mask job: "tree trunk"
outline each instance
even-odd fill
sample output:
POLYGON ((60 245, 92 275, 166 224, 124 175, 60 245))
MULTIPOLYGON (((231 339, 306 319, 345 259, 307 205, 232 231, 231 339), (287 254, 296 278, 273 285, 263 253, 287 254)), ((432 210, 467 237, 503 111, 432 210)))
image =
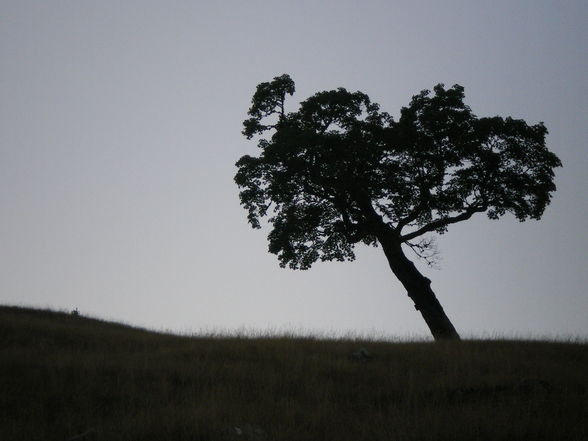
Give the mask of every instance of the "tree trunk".
POLYGON ((420 273, 415 266, 405 255, 402 249, 401 244, 392 234, 386 234, 378 238, 382 246, 389 263, 390 268, 406 289, 409 297, 413 300, 416 309, 420 311, 433 336, 436 341, 443 340, 461 340, 457 332, 441 306, 430 286, 431 281, 420 273))

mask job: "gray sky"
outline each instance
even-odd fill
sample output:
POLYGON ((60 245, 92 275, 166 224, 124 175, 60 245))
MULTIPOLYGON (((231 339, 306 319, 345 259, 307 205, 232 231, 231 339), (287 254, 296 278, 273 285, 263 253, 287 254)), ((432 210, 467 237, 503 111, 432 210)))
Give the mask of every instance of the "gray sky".
POLYGON ((258 150, 239 133, 256 85, 283 73, 290 73, 298 88, 290 107, 315 92, 338 87, 363 91, 395 117, 411 96, 438 83, 464 85, 467 102, 478 116, 511 115, 533 124, 543 120, 549 130, 548 145, 564 163, 555 176, 558 189, 542 220, 519 223, 511 215, 492 222, 482 215, 453 227, 437 240, 443 258, 438 271, 420 265, 456 328, 465 336, 588 336, 588 224, 588 118, 588 3, 584 1, 173 1, 1 1, 0 9, 0 303, 79 310, 83 313, 156 329, 190 332, 202 329, 239 329, 428 336, 428 329, 388 267, 381 249, 359 247, 355 263, 319 263, 307 272, 279 269, 276 257, 267 252, 266 232, 249 228, 233 179, 236 159, 258 150))

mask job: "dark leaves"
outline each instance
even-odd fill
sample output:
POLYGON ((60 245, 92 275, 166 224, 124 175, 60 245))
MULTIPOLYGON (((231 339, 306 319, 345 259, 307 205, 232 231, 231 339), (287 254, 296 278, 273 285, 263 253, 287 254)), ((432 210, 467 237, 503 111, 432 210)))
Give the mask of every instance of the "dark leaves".
POLYGON ((320 92, 302 102, 297 112, 285 113, 284 107, 285 96, 294 92, 294 83, 287 74, 257 87, 243 132, 247 139, 269 131, 270 137, 259 139, 260 157, 243 156, 237 163, 236 183, 241 188, 240 197, 253 227, 260 227, 260 219, 268 215, 273 228, 268 237, 271 252, 277 254, 282 266, 307 269, 317 260, 349 260, 354 258, 353 247, 358 241, 374 245, 382 231, 392 232, 400 241, 408 241, 430 232, 444 233, 451 224, 469 219, 473 214, 486 211, 492 220, 510 211, 520 220, 540 218, 555 189, 553 169, 561 165, 559 159, 545 147, 546 127, 541 123, 530 126, 523 121, 510 118, 477 118, 463 102, 464 90, 459 84, 447 89, 440 84, 413 97, 409 106, 402 109, 400 118, 397 123, 365 94, 342 89, 320 92))
POLYGON ((249 139, 256 134, 262 133, 266 130, 274 126, 267 126, 260 123, 261 119, 276 114, 281 115, 285 114, 284 105, 286 94, 291 95, 295 92, 295 85, 292 79, 287 74, 277 77, 271 82, 265 82, 258 85, 255 93, 252 99, 252 105, 247 113, 253 117, 248 119, 244 122, 244 129, 242 133, 249 139))

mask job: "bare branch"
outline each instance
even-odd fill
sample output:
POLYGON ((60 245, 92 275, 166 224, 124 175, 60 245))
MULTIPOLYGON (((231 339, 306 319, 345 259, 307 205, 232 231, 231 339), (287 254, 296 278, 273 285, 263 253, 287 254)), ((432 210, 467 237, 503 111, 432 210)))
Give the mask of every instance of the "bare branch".
POLYGON ((438 263, 440 259, 438 250, 433 236, 428 238, 423 238, 417 243, 405 242, 418 257, 426 262, 428 266, 432 268, 439 269, 438 263))

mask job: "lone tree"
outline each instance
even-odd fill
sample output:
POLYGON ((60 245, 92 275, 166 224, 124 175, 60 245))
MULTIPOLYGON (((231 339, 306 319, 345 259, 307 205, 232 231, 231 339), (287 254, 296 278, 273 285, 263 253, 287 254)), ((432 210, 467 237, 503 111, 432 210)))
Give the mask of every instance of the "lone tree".
POLYGON ((296 90, 293 80, 285 74, 257 86, 243 131, 247 139, 259 135, 260 156, 242 156, 236 164, 238 171, 234 179, 240 188, 240 202, 248 211, 248 219, 253 228, 260 228, 260 219, 268 215, 273 228, 268 236, 270 252, 276 254, 282 267, 307 270, 315 261, 354 260, 354 244, 381 245, 390 267, 422 315, 435 340, 460 338, 431 288, 430 282, 405 255, 403 244, 413 249, 419 257, 430 260, 434 248, 428 234, 445 233, 450 225, 469 219, 476 213, 486 213, 491 220, 510 212, 519 220, 540 219, 555 190, 553 169, 561 165, 560 160, 545 147, 546 127, 542 124, 528 125, 525 121, 501 117, 477 118, 464 102, 464 87, 457 85, 447 89, 441 84, 415 95, 396 122, 364 93, 343 89, 319 92, 302 102, 297 112, 285 112, 285 98, 296 90))

